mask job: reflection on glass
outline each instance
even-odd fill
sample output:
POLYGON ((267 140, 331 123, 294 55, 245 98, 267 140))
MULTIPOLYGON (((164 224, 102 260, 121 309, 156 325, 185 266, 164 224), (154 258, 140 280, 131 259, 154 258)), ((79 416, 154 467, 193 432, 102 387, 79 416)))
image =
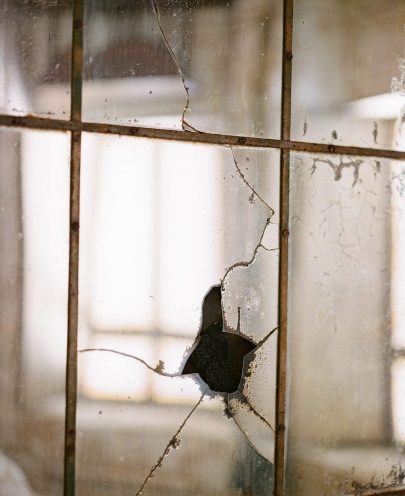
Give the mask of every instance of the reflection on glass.
POLYGON ((0 494, 30 496, 36 494, 49 496, 62 493, 65 391, 67 281, 68 267, 69 136, 59 133, 4 130, 0 134, 0 222, 1 226, 0 247, 1 254, 0 273, 0 350, 0 494))
MULTIPOLYGON (((79 375, 80 398, 78 412, 78 494, 94 495, 118 493, 137 494, 144 486, 144 494, 208 495, 247 494, 253 487, 258 495, 272 494, 274 446, 276 333, 277 311, 278 216, 274 209, 278 202, 278 152, 84 134, 81 218, 79 375), (241 364, 243 380, 232 394, 209 390, 198 372, 182 372, 188 358, 195 348, 197 335, 215 327, 220 320, 219 337, 223 329, 249 340, 256 349, 241 364), (221 299, 210 300, 208 296, 213 285, 221 299)), ((207 356, 216 352, 216 345, 208 345, 207 356)), ((236 357, 239 347, 229 347, 229 353, 236 357)))
MULTIPOLYGON (((287 460, 287 495, 335 495, 362 494, 368 490, 400 486, 404 483, 403 458, 405 396, 403 392, 403 364, 404 348, 394 336, 392 324, 397 311, 393 290, 404 295, 404 278, 395 277, 393 266, 404 257, 399 251, 398 233, 403 232, 404 218, 403 166, 399 163, 354 157, 324 156, 302 156, 294 154, 292 162, 291 206, 290 287, 290 308, 289 319, 290 337, 289 366, 291 386, 289 405, 289 434, 287 460)), ((404 339, 405 323, 403 317, 397 324, 396 333, 404 339)))
POLYGON ((0 7, 0 113, 23 115, 29 113, 41 116, 49 116, 68 120, 70 112, 70 66, 72 9, 71 2, 40 1, 26 2, 19 0, 2 1, 0 7))
POLYGON ((401 123, 405 101, 404 92, 404 67, 401 61, 405 48, 404 26, 405 18, 405 4, 399 0, 343 2, 339 0, 303 0, 295 6, 293 49, 294 55, 292 91, 292 139, 311 141, 323 141, 335 144, 356 145, 380 148, 391 148, 395 146, 394 131, 397 122, 401 123))
POLYGON ((277 137, 279 133, 281 70, 281 0, 230 1, 194 0, 168 2, 161 0, 139 0, 130 6, 123 2, 106 2, 102 0, 86 0, 84 66, 85 78, 83 100, 84 120, 213 132, 277 137))

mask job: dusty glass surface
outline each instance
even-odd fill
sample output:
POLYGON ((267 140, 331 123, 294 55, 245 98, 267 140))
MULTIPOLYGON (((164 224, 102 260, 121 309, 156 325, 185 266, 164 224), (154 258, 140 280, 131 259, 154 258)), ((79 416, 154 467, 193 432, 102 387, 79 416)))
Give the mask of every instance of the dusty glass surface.
POLYGON ((72 4, 71 0, 53 1, 43 1, 3 0, 0 4, 0 113, 19 115, 30 114, 66 119, 70 118, 70 76, 72 16, 72 4))
POLYGON ((124 1, 86 0, 85 26, 83 110, 85 120, 221 133, 279 137, 281 85, 281 32, 282 0, 184 0, 139 0, 130 5, 124 1))
POLYGON ((380 148, 395 148, 394 128, 402 126, 405 102, 404 92, 405 6, 403 0, 362 0, 352 1, 330 0, 303 0, 295 4, 293 47, 292 114, 292 138, 297 140, 326 142, 335 144, 356 145, 380 148))
POLYGON ((329 155, 317 156, 293 154, 291 167, 290 226, 291 233, 290 260, 289 362, 290 386, 287 463, 287 495, 318 496, 373 494, 377 490, 405 485, 404 455, 405 397, 404 385, 405 327, 404 299, 405 285, 403 253, 405 216, 405 169, 403 164, 381 160, 329 155))
POLYGON ((77 490, 80 495, 121 494, 210 495, 246 494, 272 495, 273 479, 277 321, 278 241, 278 152, 85 134, 83 142, 81 221, 78 440, 77 465, 77 490))
POLYGON ((0 308, 0 398, 0 495, 32 496, 38 494, 49 496, 62 493, 65 389, 68 230, 69 154, 69 136, 61 133, 10 130, 0 132, 0 308))

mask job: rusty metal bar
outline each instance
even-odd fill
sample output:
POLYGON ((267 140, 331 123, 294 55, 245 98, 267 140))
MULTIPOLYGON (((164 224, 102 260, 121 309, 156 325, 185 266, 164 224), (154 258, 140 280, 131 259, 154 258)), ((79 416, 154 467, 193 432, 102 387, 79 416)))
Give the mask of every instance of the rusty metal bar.
MULTIPOLYGON (((286 402, 287 392, 286 369, 287 341, 288 291, 288 250, 289 228, 289 169, 291 148, 281 148, 280 159, 280 216, 279 239, 279 279, 278 324, 277 375, 276 406, 275 470, 275 496, 285 496, 285 456, 286 434, 286 402)), ((284 0, 283 9, 283 43, 282 66, 282 90, 281 113, 281 138, 284 143, 290 143, 291 115, 292 60, 293 56, 292 48, 293 28, 293 0, 284 0)))
MULTIPOLYGON (((72 129, 71 136, 70 182, 69 257, 68 316, 67 342, 66 389, 64 479, 64 496, 75 496, 76 432, 77 385, 77 346, 78 324, 78 282, 79 260, 79 232, 80 210, 80 172, 81 150, 81 131, 72 129)), ((71 95, 71 123, 75 124, 81 120, 82 94, 83 42, 83 30, 84 0, 74 0, 73 9, 72 44, 71 95)))
POLYGON ((68 304, 68 326, 67 349, 66 388, 65 444, 64 475, 64 496, 75 496, 75 466, 76 444, 76 414, 77 392, 77 339, 78 317, 78 276, 79 254, 79 206, 80 172, 81 132, 73 132, 71 139, 71 161, 70 184, 70 229, 69 252, 69 281, 68 304))
POLYGON ((288 249, 289 227, 289 172, 290 152, 287 150, 282 150, 280 159, 281 161, 280 170, 280 206, 279 277, 278 326, 279 324, 278 338, 277 361, 277 381, 276 404, 276 427, 275 462, 275 496, 284 496, 285 453, 286 411, 286 365, 287 343, 288 287, 288 249))
POLYGON ((175 130, 95 123, 43 118, 32 116, 16 116, 0 114, 0 127, 8 127, 60 131, 73 131, 106 134, 121 135, 126 136, 208 144, 214 144, 238 147, 271 148, 299 152, 319 154, 329 154, 346 155, 379 158, 393 160, 405 160, 405 151, 363 147, 295 141, 287 139, 277 139, 217 134, 211 133, 179 131, 175 130))
POLYGON ((365 492, 359 493, 362 496, 405 496, 405 487, 404 486, 400 487, 395 488, 395 487, 379 489, 371 490, 365 492))
POLYGON ((395 349, 391 349, 391 358, 394 359, 401 358, 405 358, 405 349, 393 348, 395 349))
POLYGON ((84 7, 84 0, 74 0, 73 9, 72 43, 71 80, 71 121, 80 123, 82 115, 82 90, 83 68, 83 29, 84 7))
POLYGON ((284 0, 283 11, 283 29, 282 80, 281 111, 281 140, 290 140, 291 120, 291 94, 292 72, 293 46, 292 48, 293 26, 293 0, 284 0))

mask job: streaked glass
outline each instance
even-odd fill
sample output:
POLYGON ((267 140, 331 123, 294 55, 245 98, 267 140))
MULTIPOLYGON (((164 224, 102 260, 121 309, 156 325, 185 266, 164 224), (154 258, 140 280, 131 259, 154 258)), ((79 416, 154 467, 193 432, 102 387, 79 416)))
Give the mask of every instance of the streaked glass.
POLYGON ((0 134, 0 224, 1 228, 0 243, 1 256, 0 267, 0 350, 0 494, 28 496, 35 494, 49 496, 62 493, 63 475, 66 352, 68 253, 69 169, 69 136, 62 133, 9 130, 3 129, 0 134))
POLYGON ((84 83, 83 103, 84 119, 90 121, 170 128, 219 133, 279 137, 281 85, 281 32, 282 2, 278 0, 224 1, 200 0, 175 1, 155 0, 139 0, 130 5, 126 2, 107 2, 103 0, 87 0, 85 20, 84 83))
POLYGON ((292 103, 292 138, 298 140, 391 149, 398 146, 395 134, 397 128, 402 126, 404 101, 404 57, 405 41, 404 35, 405 5, 401 0, 387 0, 383 2, 372 0, 346 1, 333 0, 303 0, 296 3, 294 13, 292 103))
POLYGON ((33 114, 37 116, 70 119, 70 76, 71 54, 72 13, 73 3, 69 0, 56 1, 48 0, 27 2, 20 0, 3 0, 0 4, 0 113, 18 115, 33 114))
POLYGON ((361 494, 403 485, 403 454, 405 411, 403 388, 405 350, 403 344, 405 325, 403 305, 397 295, 404 295, 405 283, 402 250, 405 212, 403 164, 382 160, 357 157, 326 155, 313 156, 293 154, 291 167, 290 220, 291 241, 290 248, 289 372, 290 392, 288 407, 287 494, 304 496, 361 494))

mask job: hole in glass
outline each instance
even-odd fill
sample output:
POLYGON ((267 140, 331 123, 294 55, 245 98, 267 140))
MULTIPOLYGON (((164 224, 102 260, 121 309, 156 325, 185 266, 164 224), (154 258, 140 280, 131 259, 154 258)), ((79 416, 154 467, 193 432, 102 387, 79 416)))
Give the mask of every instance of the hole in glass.
MULTIPOLYGON (((237 391, 242 378, 243 363, 246 356, 255 349, 256 345, 239 334, 230 333, 223 330, 222 303, 221 286, 214 286, 205 296, 202 309, 202 319, 201 328, 191 353, 185 364, 182 375, 198 373, 201 378, 213 391, 233 393, 237 391)), ((240 326, 238 323, 238 332, 240 326)))

